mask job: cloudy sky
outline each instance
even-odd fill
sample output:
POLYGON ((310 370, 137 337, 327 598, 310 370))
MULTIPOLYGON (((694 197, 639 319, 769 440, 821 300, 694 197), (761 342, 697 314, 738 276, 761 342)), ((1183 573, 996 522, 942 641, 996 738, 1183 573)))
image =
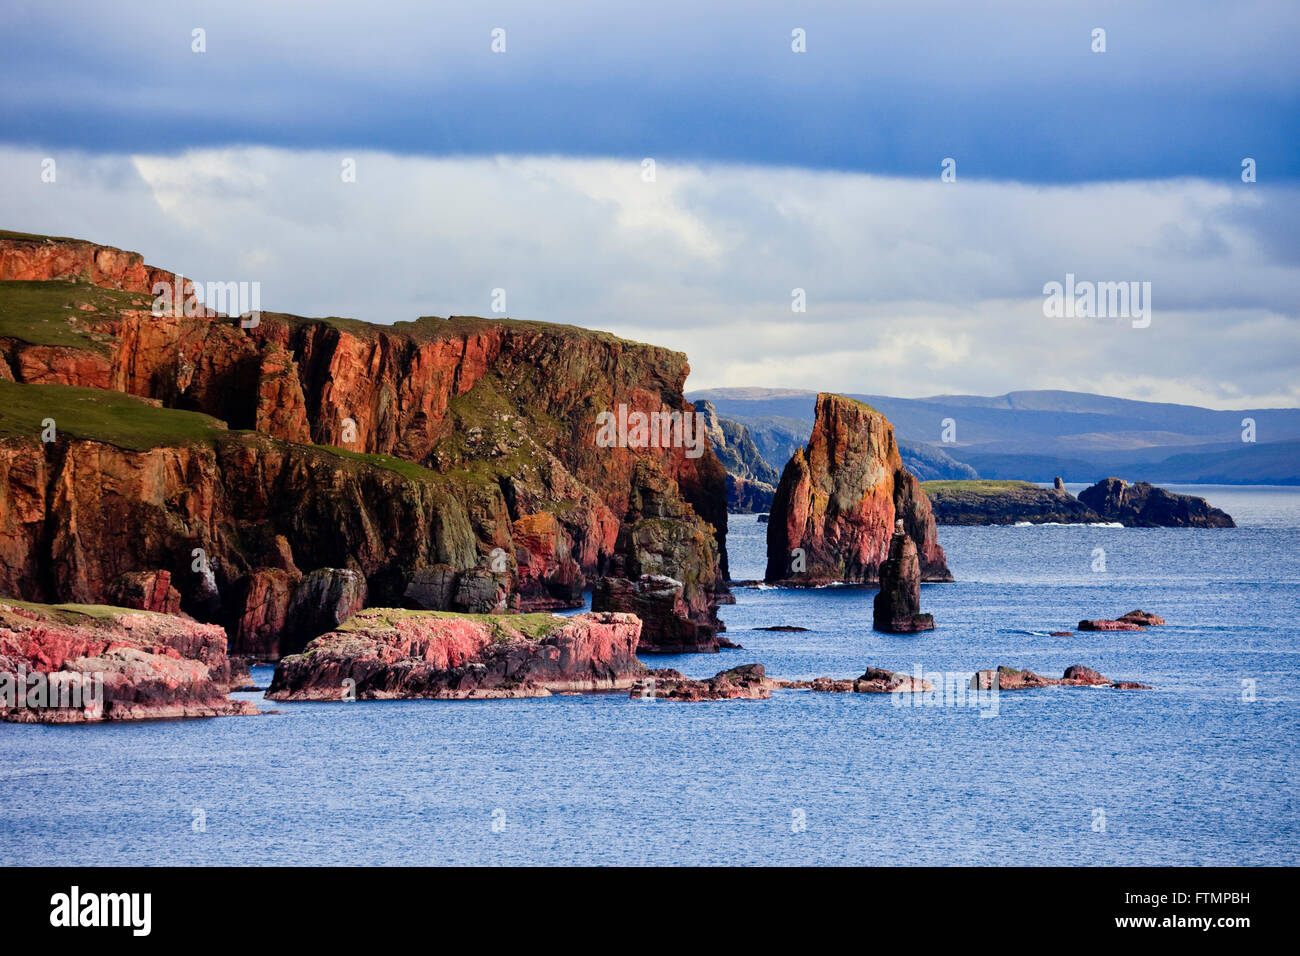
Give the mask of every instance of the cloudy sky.
POLYGON ((505 289, 507 315, 595 327, 686 351, 693 367, 690 386, 786 386, 901 395, 1059 388, 1223 407, 1300 404, 1300 57, 1300 8, 1291 2, 1050 3, 1004 0, 979 13, 971 3, 817 4, 658 2, 620 10, 598 3, 142 3, 126 9, 78 0, 58 5, 7 0, 0 18, 0 228, 83 237, 144 252, 148 261, 203 279, 260 281, 265 308, 385 322, 432 314, 491 314, 494 289, 505 289), (1151 282, 1152 323, 1044 316, 1042 287, 1070 273, 1080 280, 1151 282), (792 312, 792 289, 804 289, 806 312, 792 312), (1253 158, 1257 182, 1242 182, 1243 159, 1253 158), (946 158, 955 159, 956 181, 940 180, 946 158), (55 160, 55 182, 42 182, 43 160, 55 160), (793 30, 802 29, 807 52, 792 51, 793 30), (504 52, 492 52, 495 29, 504 30, 504 52))

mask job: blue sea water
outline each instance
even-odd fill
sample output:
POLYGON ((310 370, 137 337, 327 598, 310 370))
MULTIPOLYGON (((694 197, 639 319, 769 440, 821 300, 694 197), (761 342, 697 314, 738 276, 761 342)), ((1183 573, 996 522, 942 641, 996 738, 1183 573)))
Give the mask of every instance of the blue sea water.
MULTIPOLYGON (((890 696, 775 691, 771 700, 688 704, 631 700, 621 694, 473 702, 420 701, 261 705, 280 712, 256 718, 73 727, 0 725, 0 850, 11 864, 1294 864, 1300 862, 1296 756, 1300 706, 1300 489, 1203 487, 1190 489, 1233 514, 1241 528, 1218 530, 1040 526, 938 529, 957 583, 925 585, 922 602, 939 623, 935 632, 900 637, 872 632, 870 589, 739 589, 722 616, 743 650, 652 659, 698 677, 755 660, 780 677, 857 676, 868 666, 955 672, 1006 664, 1057 677, 1074 662, 1156 686, 1153 691, 1065 688, 1000 694, 995 717, 976 707, 898 707, 890 696), (1146 632, 1050 634, 1087 617, 1114 616, 1140 606, 1170 622, 1146 632), (753 630, 779 623, 809 627, 807 634, 753 630), (1105 551, 1105 571, 1093 571, 1097 548, 1105 551)), ((733 516, 729 541, 734 578, 761 577, 765 528, 751 516, 733 516)))

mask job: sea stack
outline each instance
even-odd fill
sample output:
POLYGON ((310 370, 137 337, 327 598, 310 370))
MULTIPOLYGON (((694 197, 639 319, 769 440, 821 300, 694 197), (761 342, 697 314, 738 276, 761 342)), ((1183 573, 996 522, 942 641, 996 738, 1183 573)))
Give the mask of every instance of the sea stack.
POLYGON ((904 530, 902 519, 897 519, 887 558, 879 569, 880 589, 874 600, 873 627, 877 630, 892 633, 908 633, 933 629, 935 625, 932 615, 920 612, 920 567, 916 545, 904 530))
POLYGON ((920 566, 921 580, 952 581, 943 550, 939 545, 929 499, 914 476, 903 465, 891 424, 880 412, 859 401, 826 392, 817 397, 814 426, 806 449, 797 449, 784 470, 773 501, 767 532, 767 565, 765 581, 786 586, 813 587, 836 583, 874 583, 890 549, 892 531, 900 518, 920 566))

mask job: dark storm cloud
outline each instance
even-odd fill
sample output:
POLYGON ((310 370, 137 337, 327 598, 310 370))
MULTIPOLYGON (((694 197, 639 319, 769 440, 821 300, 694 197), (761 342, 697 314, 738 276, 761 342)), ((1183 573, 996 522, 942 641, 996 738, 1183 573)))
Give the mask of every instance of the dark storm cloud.
POLYGON ((173 152, 194 146, 257 144, 297 148, 369 148, 408 154, 558 154, 574 156, 652 156, 826 168, 920 177, 937 176, 940 159, 954 156, 961 176, 1048 183, 1189 175, 1231 180, 1247 155, 1257 160, 1261 182, 1300 177, 1300 72, 1294 52, 1300 9, 1290 3, 998 3, 979 13, 962 3, 825 3, 802 7, 756 0, 745 4, 655 3, 642 5, 481 3, 185 3, 118 5, 73 0, 60 4, 10 2, 0 14, 0 137, 11 144, 103 152, 173 152), (490 52, 491 29, 506 29, 506 53, 490 52), (807 32, 807 53, 791 52, 791 29, 807 32), (1107 52, 1091 52, 1091 30, 1106 29, 1107 52), (205 29, 207 53, 191 53, 192 29, 205 29))

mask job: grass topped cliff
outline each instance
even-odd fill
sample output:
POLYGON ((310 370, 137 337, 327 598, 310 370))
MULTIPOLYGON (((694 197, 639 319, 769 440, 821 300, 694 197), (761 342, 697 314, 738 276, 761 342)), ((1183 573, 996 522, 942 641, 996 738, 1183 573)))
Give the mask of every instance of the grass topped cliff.
POLYGON ((543 321, 456 315, 448 317, 423 316, 413 320, 400 320, 390 324, 380 324, 349 317, 307 317, 289 313, 269 312, 263 310, 263 320, 279 320, 294 328, 316 324, 325 325, 369 341, 374 341, 384 335, 399 335, 416 344, 423 344, 464 337, 497 328, 525 332, 536 332, 604 343, 671 351, 660 347, 621 338, 609 332, 543 321))
POLYGON ((0 240, 11 240, 28 242, 49 243, 87 244, 94 245, 92 241, 70 237, 61 237, 33 234, 17 231, 0 229, 0 240))
POLYGON ((1031 482, 1011 480, 935 480, 921 483, 929 498, 937 524, 976 525, 1029 523, 1093 523, 1102 521, 1100 516, 1062 488, 1045 488, 1031 482))
POLYGON ((936 522, 940 524, 978 525, 1028 523, 1119 523, 1127 526, 1150 527, 1235 527, 1231 517, 1199 497, 1177 494, 1141 482, 1131 485, 1117 478, 1107 478, 1073 497, 1062 485, 1045 488, 1030 482, 1007 480, 964 480, 924 482, 922 486, 929 496, 936 522))
POLYGON ((923 482, 922 487, 932 498, 936 495, 951 496, 969 495, 980 497, 998 496, 1016 492, 1035 493, 1046 490, 1031 482, 1014 480, 936 480, 923 482))
POLYGON ((115 391, 64 385, 23 385, 0 380, 0 438, 40 438, 45 419, 53 419, 58 433, 141 452, 158 446, 208 443, 227 429, 223 422, 205 414, 161 407, 139 398, 115 391))
POLYGON ((44 604, 0 597, 0 626, 12 627, 31 623, 34 618, 49 623, 90 627, 113 624, 120 614, 152 615, 152 612, 108 605, 64 604, 44 604), (15 613, 13 609, 20 609, 23 613, 15 613))
POLYGON ((367 608, 354 615, 334 630, 347 633, 380 629, 397 629, 402 622, 439 620, 464 621, 490 626, 494 641, 501 643, 522 638, 532 642, 541 641, 565 625, 567 619, 548 613, 534 613, 509 615, 418 610, 399 608, 367 608))
MULTIPOLYGON (((0 552, 18 558, 13 568, 0 567, 0 590, 29 597, 98 600, 116 577, 130 570, 168 569, 188 611, 212 619, 211 582, 192 572, 187 555, 198 546, 214 557, 221 621, 244 651, 271 658, 293 649, 320 624, 307 612, 324 599, 309 589, 336 585, 348 602, 473 612, 577 607, 592 576, 650 565, 683 582, 682 605, 694 624, 713 627, 714 593, 725 579, 726 473, 706 443, 694 457, 673 444, 600 444, 595 437, 600 416, 629 403, 649 412, 690 412, 682 393, 689 368, 685 354, 596 331, 548 322, 457 316, 380 325, 337 316, 315 319, 263 310, 254 325, 192 308, 155 318, 149 289, 174 277, 129 251, 72 240, 0 234, 0 455, 0 468, 16 469, 14 512, 42 517, 11 524, 11 544, 0 520, 0 552), (509 579, 483 578, 489 554, 508 555, 509 579), (420 597, 408 603, 406 591, 428 567, 442 568, 420 597), (51 418, 57 445, 40 442, 51 418), (113 525, 143 530, 123 537, 113 525)), ((512 627, 553 627, 545 618, 512 627)))
POLYGON ((90 323, 124 310, 149 309, 152 300, 138 293, 104 288, 85 281, 12 281, 0 281, 0 339, 9 338, 35 345, 86 349, 102 354, 108 354, 114 338, 89 327, 90 323))

